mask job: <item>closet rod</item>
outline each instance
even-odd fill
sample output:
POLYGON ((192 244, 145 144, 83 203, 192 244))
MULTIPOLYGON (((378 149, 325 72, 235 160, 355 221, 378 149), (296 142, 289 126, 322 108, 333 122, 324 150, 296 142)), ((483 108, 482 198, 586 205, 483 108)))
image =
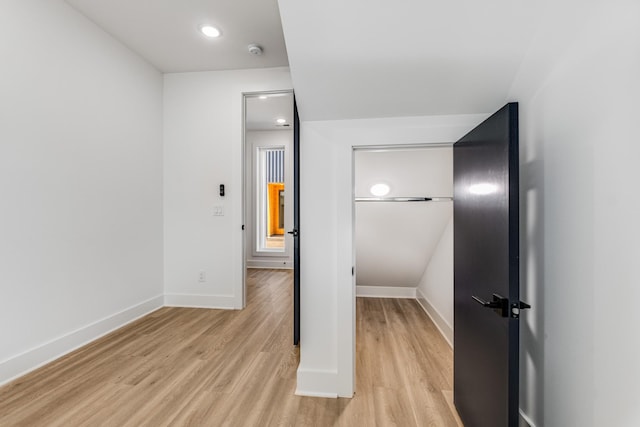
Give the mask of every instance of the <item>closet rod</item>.
POLYGON ((434 202, 451 201, 454 199, 451 197, 356 197, 354 202, 434 202))

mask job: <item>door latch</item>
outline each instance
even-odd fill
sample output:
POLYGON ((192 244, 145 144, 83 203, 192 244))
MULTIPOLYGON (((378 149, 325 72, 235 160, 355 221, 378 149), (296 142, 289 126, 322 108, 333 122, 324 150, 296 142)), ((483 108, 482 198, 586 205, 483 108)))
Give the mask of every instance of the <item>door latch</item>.
POLYGON ((521 301, 519 301, 519 302, 511 304, 511 318, 519 318, 520 312, 521 310, 526 309, 530 309, 531 305, 521 301))
POLYGON ((492 301, 485 301, 476 296, 472 296, 473 299, 484 307, 492 309, 499 315, 503 317, 519 318, 520 311, 524 309, 531 309, 530 305, 521 301, 510 304, 508 298, 505 298, 498 294, 493 294, 492 301))

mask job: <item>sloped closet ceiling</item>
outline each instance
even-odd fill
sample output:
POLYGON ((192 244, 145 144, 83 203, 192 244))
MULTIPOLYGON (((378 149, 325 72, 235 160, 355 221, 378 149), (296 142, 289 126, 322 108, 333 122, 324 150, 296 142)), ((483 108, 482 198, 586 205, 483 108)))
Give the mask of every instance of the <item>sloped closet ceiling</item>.
POLYGON ((521 0, 385 1, 373 0, 326 0, 322 1, 278 0, 291 71, 302 120, 318 120, 477 113, 491 113, 502 105, 537 29, 541 14, 554 12, 545 8, 546 1, 536 2, 521 0))
MULTIPOLYGON (((356 282, 360 286, 413 287, 417 286, 452 214, 452 201, 440 202, 356 202, 356 282)), ((452 197, 452 147, 439 148, 381 151, 357 151, 355 155, 355 197, 371 197, 370 188, 377 183, 385 183, 391 188, 387 197, 452 197)))

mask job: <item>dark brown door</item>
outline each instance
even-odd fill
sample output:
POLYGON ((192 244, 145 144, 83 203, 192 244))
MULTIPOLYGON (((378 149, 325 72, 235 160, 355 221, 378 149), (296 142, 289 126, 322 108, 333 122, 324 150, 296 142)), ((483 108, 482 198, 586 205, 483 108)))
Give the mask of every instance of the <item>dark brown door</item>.
POLYGON ((294 345, 298 346, 300 338, 300 255, 299 232, 299 226, 300 208, 299 203, 300 197, 300 175, 299 171, 300 159, 300 127, 297 106, 294 95, 294 141, 293 148, 294 170, 294 177, 293 218, 294 228, 288 233, 293 235, 294 247, 294 284, 293 295, 294 299, 293 340, 294 345))
POLYGON ((519 353, 519 311, 526 306, 520 303, 519 284, 518 103, 509 103, 470 132, 454 145, 454 397, 455 405, 466 427, 480 426, 493 427, 518 426, 519 353))

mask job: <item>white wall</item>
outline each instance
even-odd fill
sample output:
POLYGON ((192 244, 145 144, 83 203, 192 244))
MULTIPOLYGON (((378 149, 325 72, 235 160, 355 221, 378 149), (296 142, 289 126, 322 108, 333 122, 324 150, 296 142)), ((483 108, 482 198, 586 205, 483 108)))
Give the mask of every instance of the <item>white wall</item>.
POLYGON ((355 229, 357 286, 396 287, 416 287, 420 280, 452 213, 452 202, 356 202, 356 225, 355 229))
POLYGON ((0 213, 0 384, 161 305, 162 301, 162 79, 161 74, 61 1, 4 0, 0 17, 0 213))
POLYGON ((454 142, 488 116, 484 115, 465 115, 461 116, 449 116, 307 122, 301 124, 301 216, 300 229, 301 263, 301 330, 297 393, 310 395, 351 396, 354 389, 354 346, 355 286, 351 270, 354 262, 353 197, 353 146, 393 145, 454 142))
POLYGON ((431 256, 417 289, 417 298, 451 346, 453 346, 453 309, 454 305, 453 296, 454 283, 453 278, 454 264, 453 259, 453 202, 449 202, 450 213, 447 223, 431 256))
POLYGON ((242 263, 243 243, 242 218, 243 155, 242 148, 243 92, 292 89, 289 68, 263 69, 171 74, 164 75, 164 164, 165 302, 170 305, 234 308, 242 308, 242 285, 244 270, 242 263), (223 206, 225 216, 213 216, 214 206, 223 206), (218 194, 219 184, 226 184, 226 196, 222 198, 218 194), (206 273, 206 282, 198 282, 200 270, 206 273))
POLYGON ((634 306, 640 297, 636 268, 640 255, 640 200, 637 193, 640 175, 637 163, 640 156, 637 127, 640 110, 640 28, 637 19, 640 14, 640 4, 635 1, 600 1, 555 3, 548 13, 548 21, 530 49, 511 93, 511 99, 520 102, 522 248, 521 253, 523 300, 532 303, 533 309, 522 317, 522 384, 521 407, 537 426, 640 426, 640 332, 640 311, 634 306))
POLYGON ((257 175, 256 150, 260 147, 285 147, 285 230, 291 230, 293 226, 293 205, 292 201, 293 191, 293 181, 292 177, 293 171, 292 157, 293 139, 293 130, 271 130, 267 131, 247 131, 245 137, 245 193, 246 225, 245 229, 246 235, 246 263, 247 267, 266 268, 293 268, 293 239, 291 235, 285 233, 285 252, 272 252, 258 251, 256 243, 256 227, 257 183, 257 175))

